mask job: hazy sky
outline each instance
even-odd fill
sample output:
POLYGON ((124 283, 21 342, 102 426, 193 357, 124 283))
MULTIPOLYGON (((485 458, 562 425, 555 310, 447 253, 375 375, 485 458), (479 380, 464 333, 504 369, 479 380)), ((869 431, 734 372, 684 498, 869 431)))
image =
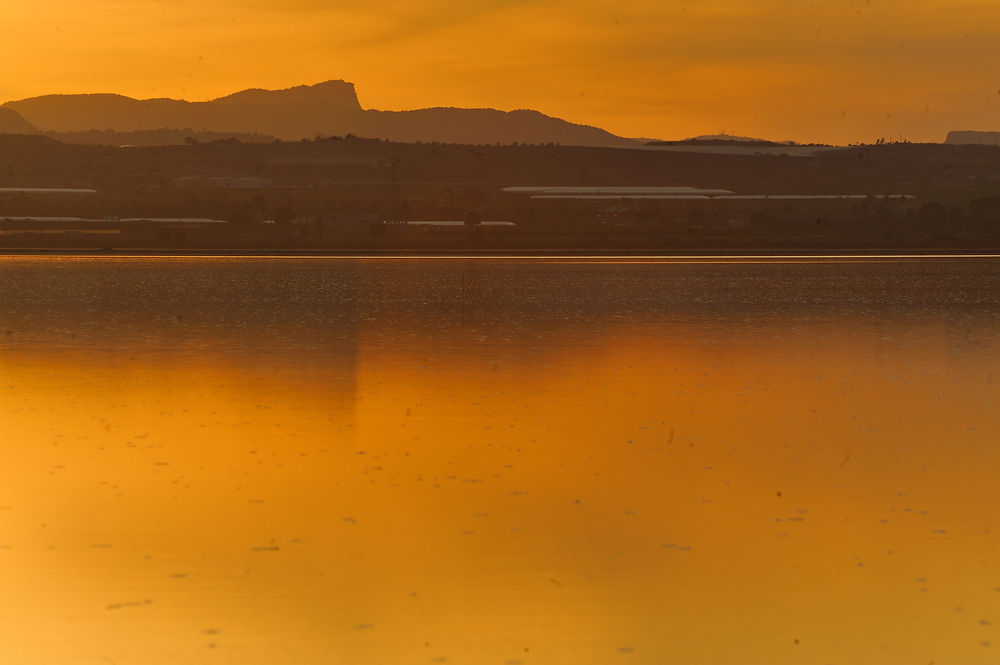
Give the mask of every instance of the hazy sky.
POLYGON ((1000 129, 1000 0, 516 0, 0 0, 0 101, 56 92, 117 92, 138 97, 170 96, 202 101, 249 87, 280 88, 338 78, 354 82, 365 108, 406 109, 433 106, 532 108, 576 122, 599 125, 620 135, 673 138, 720 131, 777 139, 848 142, 886 137, 941 141, 948 129, 1000 129))

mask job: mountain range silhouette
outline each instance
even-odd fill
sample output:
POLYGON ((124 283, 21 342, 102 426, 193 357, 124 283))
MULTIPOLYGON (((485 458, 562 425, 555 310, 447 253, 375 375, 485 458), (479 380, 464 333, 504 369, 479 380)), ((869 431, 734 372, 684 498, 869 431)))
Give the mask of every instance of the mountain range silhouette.
POLYGON ((531 110, 509 111, 440 107, 406 111, 382 111, 361 108, 353 83, 332 80, 314 85, 304 85, 282 90, 249 89, 206 102, 193 102, 164 98, 139 100, 116 94, 47 95, 9 102, 0 107, 0 133, 26 133, 35 128, 45 132, 82 132, 92 130, 109 130, 129 132, 170 128, 197 131, 234 132, 265 134, 285 140, 311 139, 320 136, 353 135, 401 142, 494 143, 555 143, 585 146, 622 146, 628 141, 597 127, 576 124, 531 110))

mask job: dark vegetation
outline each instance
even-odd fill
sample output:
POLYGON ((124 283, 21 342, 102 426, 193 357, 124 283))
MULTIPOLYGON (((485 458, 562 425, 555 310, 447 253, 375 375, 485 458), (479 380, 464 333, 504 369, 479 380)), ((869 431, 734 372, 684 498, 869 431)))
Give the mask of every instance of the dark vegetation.
POLYGON ((1000 147, 923 144, 896 144, 850 148, 797 157, 777 155, 730 155, 548 145, 466 145, 431 143, 394 143, 347 136, 295 142, 244 143, 235 139, 207 142, 193 138, 186 145, 130 148, 64 144, 44 136, 0 136, 0 187, 93 188, 97 194, 0 193, 0 248, 102 248, 387 250, 422 249, 554 249, 605 250, 958 249, 1000 247, 1000 147), (541 200, 501 190, 514 186, 688 186, 729 189, 738 194, 870 194, 861 200, 541 200), (466 224, 447 228, 412 228, 397 224, 403 220, 457 220, 466 224), (144 222, 124 218, 184 218, 222 219, 224 224, 144 222), (9 219, 26 216, 68 216, 101 221, 26 221, 9 219), (498 228, 480 223, 492 220, 514 221, 516 227, 498 228), (874 198, 906 194, 915 199, 874 198))
POLYGON ((277 140, 274 136, 262 134, 230 132, 196 131, 189 128, 185 129, 162 128, 153 130, 137 130, 131 131, 99 130, 60 132, 44 132, 45 136, 61 142, 79 144, 100 145, 121 147, 184 145, 196 142, 209 142, 233 140, 245 143, 269 143, 277 140))

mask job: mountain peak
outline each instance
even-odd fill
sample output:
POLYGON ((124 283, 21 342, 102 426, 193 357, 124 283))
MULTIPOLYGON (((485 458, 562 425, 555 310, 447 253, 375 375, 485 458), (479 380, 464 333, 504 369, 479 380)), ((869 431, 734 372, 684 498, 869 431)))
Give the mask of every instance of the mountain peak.
POLYGON ((301 85, 279 90, 269 90, 258 88, 251 88, 216 99, 211 102, 224 104, 243 103, 267 105, 304 104, 323 104, 339 110, 362 110, 353 83, 340 80, 329 80, 312 85, 301 85))

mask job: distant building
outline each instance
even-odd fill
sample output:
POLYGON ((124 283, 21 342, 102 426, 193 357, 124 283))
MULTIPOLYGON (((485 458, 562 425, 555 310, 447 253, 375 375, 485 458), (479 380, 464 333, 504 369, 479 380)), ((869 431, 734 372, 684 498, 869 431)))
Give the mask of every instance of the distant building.
POLYGON ((22 194, 45 195, 97 195, 97 190, 86 188, 61 188, 39 187, 0 187, 0 195, 7 194, 22 194))
POLYGON ((185 176, 174 179, 173 183, 176 187, 185 188, 226 189, 264 189, 273 187, 273 183, 270 179, 250 176, 185 176))
MULTIPOLYGON (((413 227, 438 227, 445 228, 470 226, 465 221, 449 220, 417 220, 403 222, 403 225, 413 227)), ((513 222, 505 221, 480 221, 475 226, 492 227, 512 227, 517 225, 513 222)))

